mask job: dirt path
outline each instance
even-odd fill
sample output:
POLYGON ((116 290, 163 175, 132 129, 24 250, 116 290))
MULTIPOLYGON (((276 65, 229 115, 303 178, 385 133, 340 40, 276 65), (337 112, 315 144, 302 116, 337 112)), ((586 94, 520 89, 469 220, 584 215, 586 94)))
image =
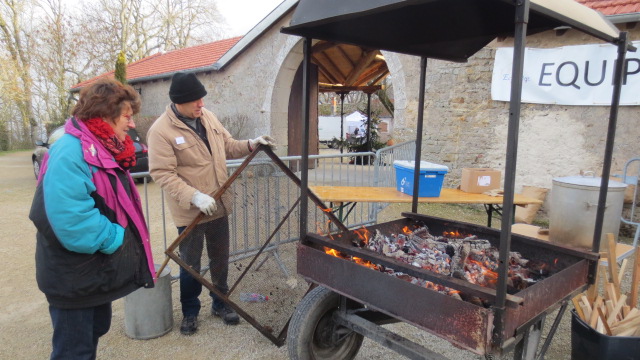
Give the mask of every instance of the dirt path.
MULTIPOLYGON (((35 229, 27 217, 36 183, 30 161, 30 151, 0 155, 0 249, 0 253, 3 257, 3 270, 0 279, 0 359, 47 359, 50 352, 51 329, 47 303, 44 296, 38 289, 35 281, 34 260, 35 229)), ((197 334, 189 337, 181 336, 178 330, 180 318, 177 283, 172 284, 174 326, 171 332, 157 339, 145 340, 133 340, 126 336, 124 329, 124 303, 122 299, 114 302, 114 313, 111 331, 101 339, 98 351, 98 359, 130 360, 145 359, 155 360, 162 359, 287 359, 286 346, 278 348, 243 320, 239 326, 230 327, 223 325, 219 318, 209 316, 207 299, 203 296, 203 310, 200 317, 200 328, 197 334)), ((481 358, 469 352, 457 349, 448 343, 405 324, 392 325, 394 330, 449 358, 463 360, 481 358)), ((546 359, 570 359, 570 315, 565 315, 546 359)), ((399 355, 367 339, 356 359, 397 359, 399 355)), ((152 216, 150 220, 152 225, 151 233, 154 240, 154 255, 157 260, 164 258, 160 218, 152 216)), ((159 194, 154 184, 150 184, 149 194, 159 194)), ((547 318, 547 328, 552 322, 554 313, 547 318)), ((178 266, 171 263, 172 270, 175 274, 178 266)), ((173 229, 170 223, 166 228, 173 229)))
MULTIPOLYGON (((33 174, 29 151, 0 155, 0 253, 3 257, 3 269, 0 279, 0 345, 0 359, 48 359, 51 349, 51 328, 46 299, 38 289, 35 279, 34 253, 35 249, 35 229, 27 217, 36 183, 33 174)), ((246 322, 242 321, 239 326, 225 326, 220 319, 210 316, 208 297, 202 296, 203 302, 199 331, 191 337, 181 336, 178 329, 181 318, 178 296, 179 291, 178 284, 174 281, 172 288, 174 326, 169 333, 159 338, 148 340, 135 340, 126 336, 124 328, 124 299, 114 301, 112 327, 109 333, 101 339, 98 351, 98 359, 122 360, 153 359, 287 359, 286 346, 279 348, 275 346, 246 322)), ((154 257, 162 261, 164 248, 162 238, 161 219, 157 214, 150 218, 154 243, 154 257)), ((357 359, 388 359, 396 354, 375 344, 367 343, 357 359)), ((159 194, 154 184, 149 184, 149 197, 159 194)), ((177 272, 177 264, 169 264, 173 272, 177 272)), ((152 206, 160 201, 152 201, 152 206)), ((152 208, 150 213, 158 213, 152 208)), ((173 229, 171 223, 167 227, 173 229)))
MULTIPOLYGON (((34 253, 35 249, 35 229, 27 217, 36 183, 33 175, 29 151, 0 155, 0 253, 3 257, 3 270, 0 279, 0 329, 0 359, 47 359, 51 350, 51 328, 47 302, 43 294, 38 290, 35 279, 34 253)), ((245 322, 236 327, 226 327, 217 319, 212 318, 207 311, 203 311, 200 331, 193 337, 184 337, 179 334, 178 328, 181 317, 176 308, 178 288, 173 284, 174 328, 168 335, 152 340, 134 340, 127 337, 124 330, 124 303, 122 299, 114 302, 114 313, 111 331, 100 340, 98 359, 193 359, 197 358, 220 359, 286 359, 286 349, 274 346, 245 322)), ((161 260, 163 247, 161 241, 154 246, 155 257, 161 260)))

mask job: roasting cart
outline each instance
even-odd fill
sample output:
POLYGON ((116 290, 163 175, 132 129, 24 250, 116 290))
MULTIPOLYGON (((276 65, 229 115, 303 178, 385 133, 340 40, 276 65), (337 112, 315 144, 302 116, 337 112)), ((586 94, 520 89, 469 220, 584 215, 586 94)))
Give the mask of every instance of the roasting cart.
MULTIPOLYGON (((298 273, 310 282, 320 285, 304 296, 291 320, 288 331, 289 356, 298 359, 347 359, 356 356, 364 335, 412 359, 439 359, 443 356, 380 326, 395 322, 405 322, 445 339, 457 346, 488 357, 514 350, 515 358, 531 359, 545 354, 570 298, 594 282, 607 190, 605 182, 601 185, 592 252, 577 250, 511 233, 521 97, 525 41, 526 35, 563 27, 570 27, 617 46, 618 54, 614 77, 614 88, 601 179, 609 178, 625 52, 634 50, 625 36, 598 13, 571 0, 300 0, 290 24, 281 32, 304 37, 303 84, 303 138, 300 234, 297 256, 298 273), (479 234, 499 249, 498 281, 495 290, 404 264, 385 256, 353 246, 355 234, 347 232, 324 236, 308 233, 307 228, 308 160, 310 91, 310 57, 313 39, 358 45, 365 48, 387 50, 421 57, 420 89, 417 120, 416 163, 420 163, 423 128, 424 99, 427 58, 463 62, 497 37, 514 37, 513 73, 511 84, 502 222, 501 230, 418 214, 415 196, 411 213, 404 213, 402 219, 372 226, 367 230, 393 232, 416 222, 424 223, 433 231, 458 230, 479 234), (507 260, 511 251, 554 264, 553 275, 521 291, 507 292, 507 260), (326 254, 327 248, 470 294, 491 305, 481 306, 421 287, 358 264, 350 260, 326 254), (545 342, 537 353, 545 315, 560 309, 545 342)), ((415 173, 413 194, 417 194, 418 172, 415 173)))

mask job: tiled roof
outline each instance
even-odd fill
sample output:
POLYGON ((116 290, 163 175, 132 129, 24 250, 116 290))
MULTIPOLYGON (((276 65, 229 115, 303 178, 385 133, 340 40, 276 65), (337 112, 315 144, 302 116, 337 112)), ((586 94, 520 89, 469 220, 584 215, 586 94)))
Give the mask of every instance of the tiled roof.
MULTIPOLYGON (((177 50, 152 55, 127 65, 127 80, 130 81, 163 74, 170 74, 177 71, 201 68, 211 66, 216 63, 219 59, 241 39, 241 37, 234 37, 234 38, 222 40, 177 50)), ((79 83, 73 86, 71 90, 78 90, 83 87, 92 83, 101 78, 114 76, 114 70, 79 83)))
POLYGON ((636 13, 640 12, 640 0, 576 0, 580 3, 591 8, 600 12, 605 15, 619 15, 623 14, 636 13))

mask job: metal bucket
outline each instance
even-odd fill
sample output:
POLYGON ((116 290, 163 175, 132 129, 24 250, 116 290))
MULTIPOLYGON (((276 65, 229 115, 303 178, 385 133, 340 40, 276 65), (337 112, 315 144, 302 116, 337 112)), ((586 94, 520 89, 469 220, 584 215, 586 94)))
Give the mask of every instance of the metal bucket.
MULTIPOLYGON (((125 312, 125 332, 128 337, 141 340, 159 337, 169 332, 173 326, 173 314, 170 269, 167 265, 158 277, 154 288, 141 288, 126 296, 124 300, 125 312)), ((156 271, 159 270, 160 265, 156 264, 156 271)))
MULTIPOLYGON (((550 198, 550 219, 549 237, 550 241, 561 244, 591 250, 593 245, 593 238, 601 179, 590 176, 573 176, 569 177, 554 178, 550 198)), ((617 238, 620 226, 624 197, 625 184, 614 181, 609 181, 605 211, 600 245, 600 249, 606 249, 606 233, 613 233, 617 238)))

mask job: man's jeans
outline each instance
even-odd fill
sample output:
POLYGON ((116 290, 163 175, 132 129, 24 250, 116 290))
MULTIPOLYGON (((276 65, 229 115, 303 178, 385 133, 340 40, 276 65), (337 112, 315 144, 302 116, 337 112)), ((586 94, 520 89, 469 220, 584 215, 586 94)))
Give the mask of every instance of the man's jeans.
MULTIPOLYGON (((225 294, 229 291, 227 282, 228 274, 229 248, 229 228, 228 217, 224 217, 212 221, 197 225, 185 239, 179 244, 180 258, 188 264, 196 271, 200 273, 201 267, 201 259, 205 240, 209 261, 209 266, 212 283, 216 289, 225 294)), ((198 316, 200 309, 200 303, 199 296, 202 290, 202 284, 195 279, 186 270, 180 267, 180 298, 183 316, 198 316)), ((213 309, 218 310, 224 307, 224 302, 210 292, 210 295, 213 299, 213 309)), ((187 228, 178 226, 179 235, 187 228)))
POLYGON ((112 313, 111 302, 94 307, 79 309, 60 309, 49 305, 49 310, 52 321, 53 329, 53 334, 52 341, 53 349, 50 359, 62 359, 66 360, 71 359, 77 360, 96 359, 96 354, 99 338, 108 332, 111 323, 112 313))

